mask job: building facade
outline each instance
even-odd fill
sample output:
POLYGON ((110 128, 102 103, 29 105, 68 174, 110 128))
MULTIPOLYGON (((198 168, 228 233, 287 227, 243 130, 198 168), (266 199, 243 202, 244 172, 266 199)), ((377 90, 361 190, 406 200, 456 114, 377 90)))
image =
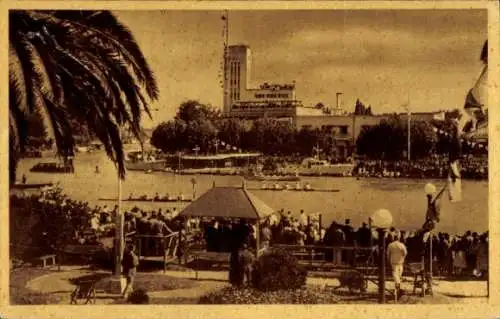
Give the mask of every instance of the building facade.
MULTIPOLYGON (((296 97, 295 88, 295 81, 291 84, 272 84, 264 83, 256 88, 251 88, 252 53, 248 45, 231 45, 226 48, 225 56, 224 101, 223 114, 228 117, 237 118, 245 122, 250 122, 256 119, 268 117, 291 122, 299 129, 306 127, 330 132, 335 141, 337 155, 344 158, 350 156, 354 150, 356 141, 362 130, 379 124, 382 120, 387 119, 395 114, 369 115, 356 115, 346 112, 342 106, 343 92, 336 92, 336 106, 332 108, 305 107, 296 97)), ((430 112, 426 113, 411 113, 411 120, 430 121, 434 119, 444 119, 444 112, 430 112)), ((406 120, 408 115, 406 113, 398 114, 401 119, 406 120)))
POLYGON ((224 101, 223 111, 226 116, 241 118, 259 118, 268 116, 278 118, 293 118, 295 115, 295 108, 302 105, 300 101, 296 100, 295 88, 295 84, 271 84, 265 83, 256 88, 250 86, 252 63, 252 58, 251 49, 245 45, 233 45, 227 47, 225 60, 224 101))
MULTIPOLYGON (((380 124, 382 120, 387 120, 394 114, 372 115, 359 115, 350 114, 346 115, 311 115, 295 116, 294 123, 297 129, 301 129, 306 127, 310 129, 320 129, 324 131, 330 132, 336 141, 337 149, 337 153, 341 157, 346 157, 350 156, 355 147, 357 138, 363 130, 380 124)), ((416 121, 425 121, 429 122, 433 120, 444 120, 444 112, 436 112, 412 113, 410 119, 416 121)), ((402 119, 406 121, 408 118, 406 113, 396 114, 402 119)))

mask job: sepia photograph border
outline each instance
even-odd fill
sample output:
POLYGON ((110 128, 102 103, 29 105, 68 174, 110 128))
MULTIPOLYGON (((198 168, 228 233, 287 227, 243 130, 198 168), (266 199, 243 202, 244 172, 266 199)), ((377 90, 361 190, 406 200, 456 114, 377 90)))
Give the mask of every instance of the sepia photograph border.
POLYGON ((7 318, 158 318, 166 317, 177 318, 299 318, 307 317, 316 318, 393 318, 500 318, 500 250, 496 248, 500 243, 500 165, 498 165, 500 132, 500 94, 498 89, 500 80, 499 70, 500 66, 499 48, 500 40, 500 9, 498 0, 484 1, 147 1, 125 1, 121 0, 103 1, 73 1, 67 0, 45 1, 18 1, 2 0, 0 4, 0 41, 1 53, 0 100, 4 107, 0 107, 0 206, 1 221, 0 226, 0 319, 7 318), (299 305, 205 306, 178 305, 76 306, 49 305, 45 306, 23 306, 9 305, 9 203, 8 148, 8 45, 8 11, 12 9, 96 9, 119 10, 310 10, 349 10, 353 9, 372 10, 390 9, 395 10, 436 9, 484 9, 488 11, 489 72, 488 85, 488 103, 494 107, 490 110, 488 155, 489 173, 489 274, 489 297, 487 303, 463 303, 439 305, 299 305))

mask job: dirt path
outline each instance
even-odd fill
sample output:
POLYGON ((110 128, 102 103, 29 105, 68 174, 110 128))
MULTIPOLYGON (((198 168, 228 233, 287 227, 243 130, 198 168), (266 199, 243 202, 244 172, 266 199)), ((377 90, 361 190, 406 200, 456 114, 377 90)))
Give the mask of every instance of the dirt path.
MULTIPOLYGON (((147 292, 153 300, 157 299, 157 303, 163 303, 167 304, 176 303, 196 303, 199 298, 204 295, 213 291, 221 289, 229 285, 227 281, 227 272, 209 271, 199 271, 195 287, 171 290, 147 292)), ((68 281, 73 278, 94 273, 97 273, 88 269, 66 269, 60 272, 55 272, 35 278, 28 282, 26 287, 32 291, 53 294, 61 297, 61 304, 69 304, 71 292, 76 288, 68 281)), ((436 282, 434 289, 436 293, 451 297, 455 299, 459 302, 475 303, 480 302, 487 302, 487 282, 473 281, 454 282, 441 280, 436 282)), ((307 285, 333 287, 339 284, 337 279, 319 278, 307 277, 307 285)), ((121 298, 117 295, 113 295, 98 293, 96 300, 96 304, 107 304, 114 303, 121 298)), ((195 276, 195 271, 167 271, 164 274, 171 277, 183 278, 187 279, 194 280, 195 276)), ((407 281, 402 284, 402 288, 408 292, 412 292, 412 283, 407 281)), ((370 282, 368 288, 369 291, 376 291, 378 288, 375 284, 370 282)), ((388 290, 393 288, 393 284, 388 281, 387 286, 388 290)), ((154 274, 163 274, 161 271, 154 274)))
MULTIPOLYGON (((96 273, 87 269, 70 269, 59 272, 55 271, 49 274, 41 276, 31 280, 26 284, 26 288, 32 291, 37 292, 51 294, 61 297, 60 304, 69 304, 70 300, 70 295, 76 286, 70 283, 70 279, 96 273)), ((147 292, 151 299, 160 299, 165 303, 171 303, 177 300, 190 300, 191 303, 196 302, 202 296, 215 290, 221 289, 229 285, 227 282, 208 280, 200 280, 196 282, 196 287, 176 289, 172 290, 147 292)), ((110 304, 118 301, 122 298, 118 295, 98 293, 96 297, 96 304, 110 304)), ((169 272, 164 275, 176 274, 179 272, 169 272)), ((173 277, 182 277, 178 275, 173 277)))

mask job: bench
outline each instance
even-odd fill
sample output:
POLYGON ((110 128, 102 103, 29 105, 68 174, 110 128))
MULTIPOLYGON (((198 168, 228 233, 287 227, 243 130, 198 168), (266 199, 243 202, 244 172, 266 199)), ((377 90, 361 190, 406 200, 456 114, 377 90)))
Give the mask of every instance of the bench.
POLYGON ((310 259, 315 260, 319 257, 323 257, 320 259, 324 259, 325 254, 322 252, 313 252, 315 253, 307 252, 295 252, 294 251, 293 256, 297 257, 297 259, 301 260, 305 259, 306 260, 310 259))
POLYGON ((48 266, 47 261, 49 260, 51 261, 50 265, 56 265, 56 254, 47 254, 49 255, 44 255, 37 258, 39 260, 42 262, 42 267, 44 268, 48 266))
POLYGON ((103 249, 100 245, 82 245, 76 244, 78 245, 66 245, 60 252, 61 261, 67 261, 67 258, 76 257, 84 258, 89 261, 94 257, 96 253, 97 253, 103 249))
POLYGON ((195 279, 197 280, 199 279, 198 272, 198 263, 202 260, 209 261, 220 265, 223 264, 229 263, 230 256, 231 254, 230 253, 220 252, 211 252, 201 251, 197 251, 195 252, 190 252, 189 255, 194 258, 195 272, 195 279))

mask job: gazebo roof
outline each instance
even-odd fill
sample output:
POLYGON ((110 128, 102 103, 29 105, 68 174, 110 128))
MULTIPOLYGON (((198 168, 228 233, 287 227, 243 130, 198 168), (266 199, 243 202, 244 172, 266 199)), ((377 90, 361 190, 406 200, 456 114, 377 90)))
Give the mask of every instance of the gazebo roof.
POLYGON ((238 188, 232 187, 214 187, 202 195, 196 200, 182 210, 179 215, 191 217, 216 217, 233 218, 256 219, 262 219, 274 213, 274 210, 243 187, 238 188))

